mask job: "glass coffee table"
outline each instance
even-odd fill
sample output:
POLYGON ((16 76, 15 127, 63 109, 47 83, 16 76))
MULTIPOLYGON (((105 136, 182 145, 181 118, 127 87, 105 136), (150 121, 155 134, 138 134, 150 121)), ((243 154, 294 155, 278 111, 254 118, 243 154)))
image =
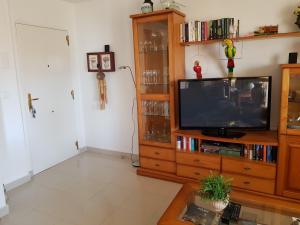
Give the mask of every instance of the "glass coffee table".
MULTIPOLYGON (((236 225, 234 224, 247 225, 293 225, 300 224, 296 222, 298 217, 300 219, 300 202, 295 200, 291 202, 281 198, 275 199, 265 195, 255 195, 251 193, 232 191, 230 201, 241 205, 240 219, 236 222, 232 221, 228 224, 236 225)), ((227 224, 221 222, 221 213, 215 212, 208 202, 203 202, 196 194, 198 184, 185 184, 163 215, 157 225, 187 225, 200 224, 190 222, 183 219, 189 205, 193 204, 197 206, 201 209, 208 210, 213 218, 205 219, 202 221, 208 221, 207 225, 220 225, 227 224)))

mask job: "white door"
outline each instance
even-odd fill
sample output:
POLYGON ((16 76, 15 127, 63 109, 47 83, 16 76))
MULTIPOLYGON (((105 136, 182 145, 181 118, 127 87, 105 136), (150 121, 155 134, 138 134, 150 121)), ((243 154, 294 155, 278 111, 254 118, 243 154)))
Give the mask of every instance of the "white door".
POLYGON ((26 103, 27 107, 25 115, 26 129, 28 136, 30 149, 32 157, 33 170, 34 174, 38 173, 76 154, 77 150, 75 145, 76 139, 75 109, 74 102, 71 94, 72 88, 72 79, 70 69, 70 61, 69 48, 66 40, 67 32, 59 30, 16 24, 17 31, 18 49, 20 68, 20 73, 23 98, 26 103), (30 113, 28 102, 28 95, 30 93, 33 99, 32 103, 33 109, 30 113), (33 112, 36 111, 34 119, 33 112))

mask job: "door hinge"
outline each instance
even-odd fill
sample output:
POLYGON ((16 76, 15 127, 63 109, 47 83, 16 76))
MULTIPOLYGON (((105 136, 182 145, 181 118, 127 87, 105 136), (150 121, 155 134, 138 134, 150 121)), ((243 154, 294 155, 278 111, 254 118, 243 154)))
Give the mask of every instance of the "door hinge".
POLYGON ((73 90, 71 90, 71 95, 73 100, 75 100, 75 91, 73 90))
POLYGON ((75 145, 77 150, 79 150, 79 144, 78 140, 76 140, 75 145))
POLYGON ((70 45, 70 38, 68 34, 66 37, 66 41, 68 46, 70 45))

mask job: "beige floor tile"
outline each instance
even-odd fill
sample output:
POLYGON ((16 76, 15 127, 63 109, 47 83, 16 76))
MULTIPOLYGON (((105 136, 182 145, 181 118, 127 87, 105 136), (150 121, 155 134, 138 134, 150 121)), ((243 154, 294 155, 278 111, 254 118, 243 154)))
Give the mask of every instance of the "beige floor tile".
POLYGON ((120 206, 128 199, 129 199, 131 194, 132 194, 131 190, 119 187, 119 186, 113 184, 109 184, 91 198, 88 200, 90 201, 94 204, 97 204, 108 205, 116 207, 116 208, 120 206))
POLYGON ((79 224, 72 223, 68 223, 59 218, 54 217, 53 215, 49 215, 47 214, 34 209, 33 209, 26 212, 28 213, 9 215, 8 217, 4 218, 5 223, 4 221, 3 225, 77 225, 79 224))
POLYGON ((150 221, 151 216, 149 216, 142 214, 138 214, 129 210, 123 209, 121 209, 116 212, 110 215, 102 224, 103 225, 121 225, 119 224, 126 225, 148 225, 150 221))
POLYGON ((12 223, 8 218, 8 216, 5 217, 0 219, 0 225, 16 225, 12 223))
POLYGON ((170 205, 169 204, 169 202, 161 195, 154 194, 146 191, 141 190, 132 194, 127 200, 127 201, 122 203, 121 207, 139 213, 143 213, 145 212, 152 214, 159 208, 170 205))
POLYGON ((132 167, 129 160, 118 157, 101 154, 94 152, 85 152, 45 171, 35 176, 32 181, 8 193, 9 199, 8 203, 11 211, 10 215, 0 220, 0 225, 114 225, 118 224, 127 225, 155 225, 160 216, 167 207, 172 199, 180 189, 181 185, 169 182, 138 176, 136 174, 136 169, 132 167))

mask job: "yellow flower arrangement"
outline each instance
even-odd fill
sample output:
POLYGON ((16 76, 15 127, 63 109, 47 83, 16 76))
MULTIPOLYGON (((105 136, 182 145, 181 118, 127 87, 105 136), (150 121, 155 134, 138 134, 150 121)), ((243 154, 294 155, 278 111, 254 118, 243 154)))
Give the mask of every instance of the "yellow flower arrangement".
POLYGON ((294 14, 298 16, 300 16, 300 6, 299 6, 294 10, 294 14))

